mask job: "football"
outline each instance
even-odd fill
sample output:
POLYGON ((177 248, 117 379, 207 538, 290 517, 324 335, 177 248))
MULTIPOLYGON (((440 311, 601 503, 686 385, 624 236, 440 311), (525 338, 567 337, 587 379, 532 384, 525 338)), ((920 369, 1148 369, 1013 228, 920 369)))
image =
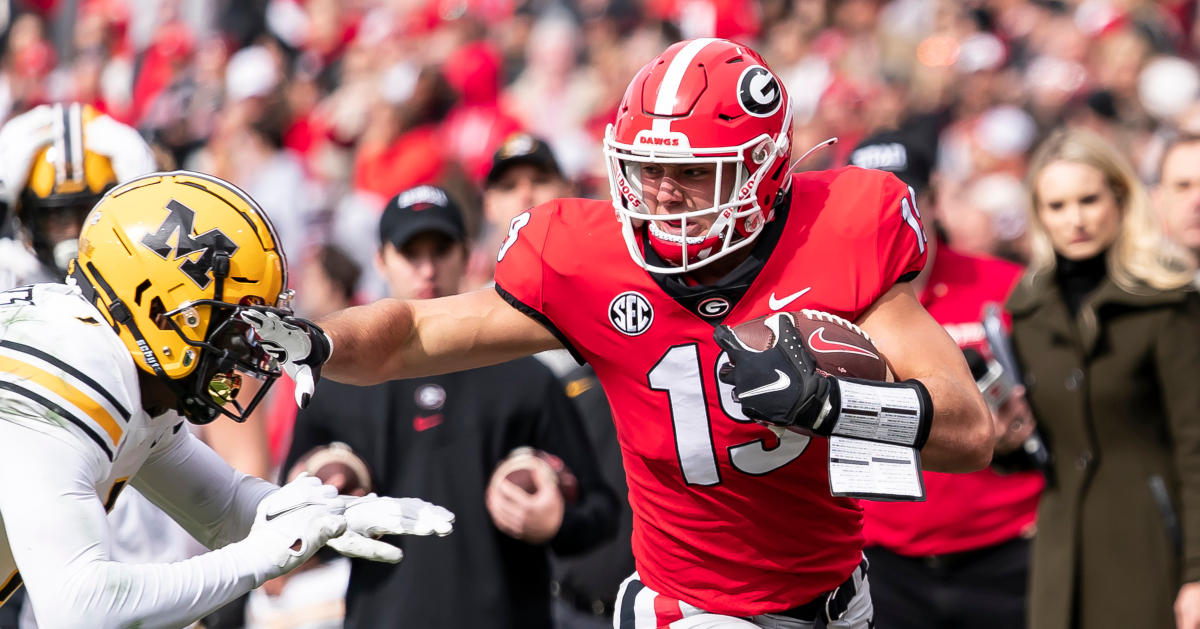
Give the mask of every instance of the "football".
POLYGON ((303 456, 292 469, 288 481, 292 480, 302 472, 306 472, 318 478, 324 483, 337 487, 340 495, 363 496, 371 492, 373 488, 370 469, 364 461, 346 444, 339 442, 334 442, 329 445, 316 447, 303 456))
MULTIPOLYGON (((867 334, 852 322, 826 312, 807 309, 790 313, 797 331, 804 340, 806 346, 815 358, 819 370, 833 376, 892 382, 893 378, 886 361, 867 334)), ((775 339, 774 331, 765 323, 768 315, 733 326, 733 331, 746 346, 761 351, 773 346, 775 339)))
POLYGON ((531 494, 537 492, 533 474, 541 473, 545 474, 556 482, 565 502, 574 503, 578 496, 578 482, 574 475, 559 457, 530 447, 522 447, 513 450, 497 467, 490 482, 495 484, 504 480, 511 482, 531 494))

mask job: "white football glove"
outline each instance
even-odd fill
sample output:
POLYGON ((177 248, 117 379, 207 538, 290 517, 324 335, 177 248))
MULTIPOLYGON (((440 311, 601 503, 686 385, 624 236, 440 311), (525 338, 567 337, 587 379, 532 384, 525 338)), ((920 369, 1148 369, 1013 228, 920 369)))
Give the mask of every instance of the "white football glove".
POLYGON ((54 121, 53 108, 48 105, 41 105, 11 119, 0 128, 0 144, 4 149, 0 154, 0 199, 14 207, 27 182, 34 158, 40 150, 52 142, 54 138, 54 121))
POLYGON ((404 554, 399 548, 373 538, 382 535, 406 534, 423 536, 433 534, 444 536, 452 532, 455 515, 444 508, 416 498, 392 498, 369 495, 349 501, 344 515, 348 524, 346 532, 339 537, 329 540, 328 545, 346 556, 393 563, 399 562, 404 554))
POLYGON ((315 390, 315 384, 319 380, 321 367, 332 353, 332 339, 313 323, 298 317, 281 317, 273 312, 254 310, 242 310, 239 317, 250 324, 256 331, 263 349, 278 361, 287 375, 292 378, 296 385, 295 395, 298 406, 304 409, 315 390))
POLYGON ((309 558, 330 539, 344 533, 347 524, 343 514, 346 503, 333 486, 325 485, 317 478, 302 473, 299 477, 263 499, 258 505, 255 521, 246 540, 265 550, 278 570, 271 577, 289 572, 309 558))
POLYGON ((158 170, 154 155, 150 147, 137 130, 106 115, 100 115, 89 121, 84 128, 84 143, 87 150, 110 158, 118 182, 123 183, 132 179, 158 170))

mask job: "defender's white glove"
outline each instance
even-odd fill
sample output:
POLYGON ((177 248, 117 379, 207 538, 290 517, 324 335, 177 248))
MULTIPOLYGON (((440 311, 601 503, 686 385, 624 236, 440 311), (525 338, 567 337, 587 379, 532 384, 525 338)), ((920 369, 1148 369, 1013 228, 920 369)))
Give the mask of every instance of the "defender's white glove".
POLYGON ((54 121, 53 108, 49 105, 41 105, 11 119, 0 129, 0 199, 11 207, 15 205, 27 182, 34 158, 40 150, 52 142, 54 138, 54 121))
POLYGON ((246 540, 267 551, 271 560, 280 570, 270 577, 289 572, 309 558, 330 539, 343 533, 346 528, 346 521, 342 514, 346 503, 333 486, 325 485, 318 478, 303 474, 258 503, 255 521, 246 540))
POLYGON ((332 351, 332 340, 315 324, 302 318, 289 316, 281 317, 273 312, 257 310, 243 310, 239 316, 255 329, 263 349, 279 362, 285 372, 296 384, 296 402, 300 408, 306 408, 320 376, 320 368, 328 359, 332 351))
POLYGON ((108 157, 111 161, 114 173, 119 183, 123 183, 132 179, 158 170, 153 151, 137 130, 119 122, 107 115, 99 115, 84 125, 84 143, 87 150, 108 157))
POLYGON ((433 535, 445 536, 452 532, 455 515, 444 508, 419 499, 380 497, 372 494, 350 501, 344 513, 348 525, 346 532, 339 537, 329 540, 328 545, 346 556, 393 563, 399 562, 404 554, 399 548, 373 538, 384 534, 433 535))
MULTIPOLYGON (((52 105, 41 105, 9 120, 0 131, 0 185, 0 200, 14 206, 25 186, 35 157, 39 151, 54 141, 55 116, 52 105)), ((103 114, 89 121, 83 130, 85 149, 110 158, 119 184, 158 170, 154 156, 148 144, 135 129, 103 114)))

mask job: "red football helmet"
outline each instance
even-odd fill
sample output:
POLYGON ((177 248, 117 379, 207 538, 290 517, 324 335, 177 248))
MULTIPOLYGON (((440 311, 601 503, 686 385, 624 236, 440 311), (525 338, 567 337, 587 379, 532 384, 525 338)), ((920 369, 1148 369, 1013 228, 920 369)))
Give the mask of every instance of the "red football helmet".
POLYGON ((659 273, 683 273, 700 267, 752 243, 773 217, 772 206, 790 185, 791 123, 792 104, 783 86, 756 52, 727 40, 707 38, 678 42, 644 67, 632 81, 621 102, 616 121, 607 127, 604 149, 613 202, 632 258, 647 270, 659 273), (645 163, 670 164, 703 163, 716 165, 716 184, 711 207, 677 214, 650 214, 644 205, 640 170, 645 163), (661 267, 647 264, 640 247, 636 230, 645 224, 650 245, 671 266, 661 267), (705 215, 718 215, 706 234, 687 237, 687 219, 705 215), (678 235, 661 228, 658 223, 679 221, 678 235), (720 191, 733 178, 732 192, 725 199, 720 191))

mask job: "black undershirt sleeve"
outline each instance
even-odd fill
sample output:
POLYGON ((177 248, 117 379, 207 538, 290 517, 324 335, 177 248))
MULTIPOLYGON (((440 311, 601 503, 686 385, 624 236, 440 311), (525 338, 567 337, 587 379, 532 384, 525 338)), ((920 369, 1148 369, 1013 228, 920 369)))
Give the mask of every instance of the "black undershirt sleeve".
POLYGON ((897 279, 895 283, 899 283, 910 282, 916 279, 916 278, 920 273, 920 271, 911 271, 904 274, 897 279))

